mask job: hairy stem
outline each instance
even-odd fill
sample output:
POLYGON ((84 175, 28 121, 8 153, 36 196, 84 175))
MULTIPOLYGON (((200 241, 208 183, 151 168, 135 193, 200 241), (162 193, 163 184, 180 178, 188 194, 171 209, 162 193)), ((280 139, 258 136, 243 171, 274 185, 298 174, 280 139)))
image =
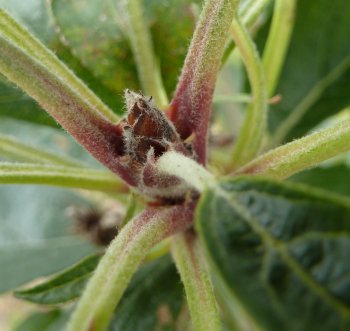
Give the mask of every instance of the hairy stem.
POLYGON ((118 116, 103 103, 80 79, 75 76, 73 72, 66 67, 54 54, 37 39, 32 36, 25 28, 21 26, 10 16, 3 10, 0 10, 0 27, 2 35, 17 42, 21 47, 25 51, 38 61, 47 67, 70 86, 70 88, 75 90, 83 98, 100 113, 110 120, 114 122, 118 120, 118 116))
POLYGON ((177 88, 169 110, 169 116, 174 123, 179 133, 184 140, 193 134, 193 148, 198 160, 202 164, 206 164, 206 158, 207 134, 211 110, 212 100, 217 74, 219 70, 225 44, 228 34, 229 27, 237 10, 239 1, 235 0, 206 0, 201 14, 187 55, 177 88))
POLYGON ((157 243, 168 236, 185 229, 192 223, 194 205, 186 206, 175 206, 167 208, 154 208, 146 210, 126 225, 110 245, 89 282, 68 325, 67 331, 102 331, 106 329, 114 311, 125 289, 140 263, 151 248, 157 243))
POLYGON ((29 184, 48 185, 93 190, 115 192, 126 191, 126 186, 120 180, 110 173, 91 169, 72 167, 68 167, 53 165, 48 165, 21 163, 14 163, 0 162, 0 184, 29 184))
POLYGON ((138 0, 124 0, 124 6, 126 14, 127 30, 133 52, 136 62, 139 76, 143 90, 148 95, 153 96, 158 106, 162 108, 166 107, 168 104, 167 96, 163 85, 159 66, 156 60, 153 48, 151 35, 146 20, 142 1, 138 0))
POLYGON ((235 174, 257 174, 271 176, 269 177, 280 179, 289 177, 296 173, 314 166, 341 153, 350 150, 350 120, 345 120, 331 128, 325 129, 272 150, 254 160, 238 170, 235 174))
POLYGON ((63 156, 59 156, 56 154, 25 144, 11 136, 3 134, 0 134, 0 156, 12 159, 18 161, 23 161, 33 163, 51 164, 55 165, 73 167, 84 167, 84 165, 75 160, 63 156))
POLYGON ((183 180, 190 186, 197 190, 198 192, 202 192, 206 187, 211 186, 215 186, 216 182, 215 177, 202 166, 193 160, 179 153, 173 152, 167 152, 160 157, 157 162, 157 170, 166 174, 177 177, 183 180))
MULTIPOLYGON (((244 5, 240 6, 239 13, 238 13, 244 26, 249 30, 253 27, 257 20, 271 0, 249 0, 244 3, 244 5)), ((234 41, 230 41, 230 42, 226 48, 222 60, 222 66, 224 65, 235 47, 234 41)))
MULTIPOLYGON (((120 163, 118 159, 124 152, 123 140, 121 129, 102 114, 97 106, 89 102, 89 96, 82 95, 68 78, 61 74, 59 70, 51 69, 51 64, 49 60, 43 61, 41 57, 36 55, 36 47, 40 47, 39 52, 46 47, 27 32, 23 35, 8 33, 9 28, 6 23, 14 25, 14 29, 23 29, 1 10, 0 15, 0 72, 16 84, 32 97, 53 117, 82 145, 97 159, 114 172, 118 173, 121 177, 131 185, 136 185, 136 180, 127 168, 120 163), (27 50, 32 43, 34 50, 27 50)), ((55 63, 60 61, 47 49, 48 57, 55 63)), ((67 69, 61 64, 62 68, 67 69)))
POLYGON ((172 254, 184 285, 188 304, 192 320, 194 331, 221 331, 220 319, 214 294, 212 286, 202 253, 198 241, 193 232, 184 233, 175 235, 172 241, 172 254))
POLYGON ((263 64, 266 80, 266 86, 267 94, 270 98, 274 94, 287 51, 289 45, 290 39, 294 25, 294 21, 296 5, 296 0, 276 0, 275 3, 273 18, 270 29, 263 56, 263 64))
POLYGON ((265 131, 266 127, 267 107, 267 99, 264 76, 262 65, 256 48, 249 34, 238 18, 236 17, 233 22, 230 30, 233 38, 238 48, 248 74, 252 92, 253 100, 252 104, 248 107, 244 122, 236 143, 233 154, 233 165, 235 169, 246 163, 256 156, 260 149, 265 131))

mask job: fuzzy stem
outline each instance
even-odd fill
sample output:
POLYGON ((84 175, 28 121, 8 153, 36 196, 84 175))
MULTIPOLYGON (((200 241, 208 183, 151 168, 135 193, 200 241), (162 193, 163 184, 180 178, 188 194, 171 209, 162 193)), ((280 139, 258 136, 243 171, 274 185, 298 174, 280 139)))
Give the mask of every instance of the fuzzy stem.
MULTIPOLYGON (((15 29, 23 29, 1 10, 0 15, 0 70, 7 78, 15 83, 38 102, 54 118, 82 145, 97 159, 114 172, 118 173, 121 177, 131 185, 136 185, 136 180, 127 168, 117 161, 119 157, 124 152, 122 130, 103 115, 97 107, 89 102, 89 96, 82 95, 69 80, 57 70, 51 68, 49 60, 42 60, 41 56, 34 55, 36 48, 40 46, 40 50, 45 47, 37 40, 27 32, 22 36, 7 32, 11 29, 6 23, 13 25, 15 29), (30 44, 33 44, 33 51, 27 51, 30 44)), ((48 57, 54 58, 53 62, 60 61, 47 49, 48 57)), ((62 68, 66 69, 62 63, 62 68)))
POLYGON ((163 85, 159 66, 156 60, 153 49, 152 40, 148 25, 146 21, 144 10, 140 0, 124 0, 124 4, 125 8, 128 34, 137 66, 138 72, 142 87, 145 93, 152 96, 155 100, 157 105, 161 108, 163 108, 167 106, 169 102, 163 85))
POLYGON ((256 20, 261 14, 266 7, 271 1, 272 0, 248 0, 239 12, 239 15, 243 24, 249 29, 255 22, 256 20))
POLYGON ((0 156, 3 157, 9 158, 13 160, 34 163, 50 164, 62 166, 75 167, 84 167, 84 165, 75 160, 63 156, 59 156, 56 154, 25 144, 11 136, 0 134, 0 156))
POLYGON ((202 166, 193 160, 179 153, 173 152, 172 151, 164 154, 158 159, 157 163, 157 167, 158 171, 165 173, 168 175, 175 176, 183 180, 190 186, 197 190, 198 192, 202 192, 205 188, 209 186, 211 187, 216 186, 216 182, 215 177, 202 166))
POLYGON ((89 282, 68 325, 67 331, 101 331, 105 330, 120 299, 130 279, 149 250, 157 243, 168 236, 185 229, 192 223, 194 206, 190 205, 187 206, 175 206, 167 208, 155 208, 146 210, 126 225, 110 245, 89 282))
POLYGON ((199 163, 206 164, 207 135, 208 127, 211 111, 212 100, 217 74, 219 70, 222 56, 230 25, 238 7, 239 1, 235 0, 207 0, 199 19, 184 65, 176 91, 169 110, 169 116, 174 123, 181 137, 185 139, 194 133, 193 148, 199 163))
MULTIPOLYGON (((239 12, 239 16, 244 26, 249 30, 252 28, 257 19, 261 15, 265 8, 271 0, 250 0, 246 1, 244 5, 240 7, 239 12)), ((230 41, 226 48, 225 52, 223 56, 221 66, 223 66, 226 62, 235 47, 234 41, 230 41)))
POLYGON ((314 166, 341 153, 350 150, 350 120, 345 120, 331 128, 325 129, 272 150, 254 160, 238 170, 235 174, 253 174, 266 175, 270 177, 280 179, 289 177, 296 173, 314 166))
POLYGON ((288 48, 294 24, 295 11, 296 5, 296 0, 276 0, 275 3, 273 18, 270 29, 263 56, 263 64, 266 80, 266 86, 267 94, 270 98, 274 94, 280 74, 288 48))
POLYGON ((184 285, 192 321, 194 331, 221 331, 220 319, 214 294, 200 246, 195 234, 190 232, 175 235, 172 240, 172 254, 184 285))
POLYGON ((52 165, 48 165, 21 163, 16 163, 0 162, 0 184, 25 184, 48 185, 93 190, 115 192, 125 191, 127 186, 110 173, 102 171, 90 169, 73 167, 68 167, 52 165))
POLYGON ((75 90, 84 99, 99 112, 111 121, 115 122, 118 120, 118 116, 111 110, 70 70, 56 57, 54 53, 47 48, 37 39, 30 34, 25 28, 21 26, 9 15, 4 10, 0 10, 0 27, 2 35, 5 37, 16 42, 25 51, 38 61, 47 67, 70 86, 70 88, 75 90))
POLYGON ((258 154, 261 146, 266 127, 267 107, 267 100, 263 70, 259 55, 255 46, 249 34, 237 17, 233 22, 230 30, 233 38, 239 50, 241 56, 246 68, 252 91, 253 101, 251 105, 247 110, 244 122, 236 143, 233 154, 233 166, 236 168, 248 162, 258 154))

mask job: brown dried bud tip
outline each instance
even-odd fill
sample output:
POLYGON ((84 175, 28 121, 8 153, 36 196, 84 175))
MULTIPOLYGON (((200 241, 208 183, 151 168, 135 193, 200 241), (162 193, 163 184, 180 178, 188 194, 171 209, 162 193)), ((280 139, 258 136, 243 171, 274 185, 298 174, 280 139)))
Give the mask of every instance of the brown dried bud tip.
POLYGON ((127 116, 122 120, 121 124, 124 130, 124 138, 125 154, 131 157, 132 160, 142 164, 146 161, 149 156, 153 156, 158 157, 171 148, 176 149, 183 144, 174 126, 169 120, 163 112, 156 108, 152 101, 152 97, 148 98, 140 94, 131 91, 127 89, 125 92, 125 97, 127 109, 127 116))

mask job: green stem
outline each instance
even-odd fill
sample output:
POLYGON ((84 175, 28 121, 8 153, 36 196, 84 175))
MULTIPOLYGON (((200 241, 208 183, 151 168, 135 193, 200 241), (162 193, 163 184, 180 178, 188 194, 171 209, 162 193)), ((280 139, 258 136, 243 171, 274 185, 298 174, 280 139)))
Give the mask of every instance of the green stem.
POLYGON ((135 215, 137 207, 137 201, 134 193, 132 191, 129 195, 128 200, 126 204, 126 210, 125 215, 121 223, 120 224, 120 228, 124 227, 135 215))
POLYGON ((237 17, 235 18, 231 26, 231 34, 239 50, 241 56, 246 68, 252 91, 253 101, 251 105, 247 110, 244 122, 235 146, 233 154, 233 166, 236 168, 248 162, 256 156, 260 149, 265 131, 266 127, 267 107, 267 98, 265 86, 263 68, 256 48, 249 34, 237 17))
MULTIPOLYGON (((238 13, 244 26, 249 30, 250 30, 265 8, 271 0, 249 0, 245 2, 244 6, 241 6, 238 13)), ((221 66, 223 66, 226 62, 235 47, 234 41, 230 41, 230 42, 226 48, 225 52, 223 56, 221 66)))
POLYGON ((157 167, 158 171, 165 173, 172 176, 175 176, 183 180, 190 186, 197 190, 198 192, 202 192, 206 187, 211 186, 211 187, 216 186, 216 181, 215 177, 202 166, 193 160, 187 157, 182 154, 175 152, 167 152, 160 157, 157 162, 157 167))
POLYGON ((221 331, 220 319, 214 294, 200 246, 195 234, 190 232, 179 234, 174 236, 172 242, 172 253, 185 288, 186 295, 192 321, 194 331, 221 331))
POLYGON ((169 103, 167 97, 162 81, 159 65, 156 61, 155 55, 153 49, 152 40, 151 36, 142 4, 140 0, 124 0, 124 4, 126 11, 127 28, 128 34, 135 59, 142 87, 145 93, 153 97, 160 108, 166 107, 169 103))
POLYGON ((248 0, 239 12, 239 15, 243 24, 247 27, 247 29, 251 28, 266 7, 271 1, 272 0, 248 0))
POLYGON ((350 120, 345 120, 331 128, 325 129, 272 150, 254 160, 238 170, 235 174, 256 174, 265 175, 274 178, 280 179, 289 177, 296 173, 314 166, 341 153, 350 150, 350 120))
POLYGON ((35 38, 23 27, 18 24, 13 18, 8 15, 5 11, 1 10, 0 13, 0 27, 2 35, 10 40, 14 40, 24 50, 39 62, 48 67, 62 80, 79 94, 87 102, 99 112, 105 116, 110 120, 114 122, 118 121, 118 116, 111 110, 70 70, 56 57, 54 53, 44 46, 40 41, 35 38))
POLYGON ((342 73, 350 67, 350 56, 348 56, 329 72, 326 76, 319 80, 300 102, 291 112, 290 114, 278 128, 274 134, 271 138, 270 146, 272 147, 277 146, 283 141, 294 126, 302 119, 305 114, 320 98, 326 89, 337 80, 342 73))
POLYGON ((112 171, 116 173, 131 185, 136 185, 136 177, 118 160, 124 151, 122 129, 99 111, 98 103, 93 105, 90 96, 81 94, 69 77, 65 77, 70 73, 62 63, 60 69, 65 70, 62 76, 60 71, 55 69, 55 63, 59 61, 54 54, 46 49, 48 60, 42 59, 40 53, 46 48, 38 40, 27 32, 9 17, 4 11, 0 11, 0 72, 16 84, 32 97, 86 149, 97 159, 112 171), (23 35, 12 33, 11 29, 24 31, 23 35), (39 57, 35 52, 38 47, 39 57), (53 63, 53 70, 51 66, 51 59, 53 63), (29 49, 32 44, 34 49, 29 49))
POLYGON ((67 331, 101 331, 105 330, 120 299, 133 274, 150 249, 157 243, 166 237, 178 231, 182 231, 191 224, 193 217, 193 210, 181 205, 167 208, 156 208, 146 210, 125 226, 111 244, 99 264, 88 284, 67 327, 67 331))
POLYGON ((9 135, 0 134, 0 156, 12 159, 12 160, 21 161, 32 163, 38 163, 49 164, 72 167, 85 167, 81 164, 79 162, 72 159, 49 152, 23 143, 9 135))
POLYGON ((266 80, 266 86, 267 94, 270 98, 274 94, 287 51, 289 45, 290 39, 294 25, 294 21, 296 4, 296 0, 276 0, 275 3, 273 18, 270 29, 263 56, 263 64, 266 80))
POLYGON ((51 165, 46 165, 22 163, 14 163, 0 162, 0 184, 25 184, 48 185, 103 191, 116 192, 121 191, 125 191, 126 187, 118 178, 110 173, 91 169, 72 167, 67 167, 51 165))
POLYGON ((170 238, 167 238, 165 239, 156 245, 149 251, 144 260, 144 262, 149 262, 158 259, 163 256, 170 252, 170 238))
POLYGON ((213 99, 213 103, 226 103, 224 102, 231 103, 251 103, 252 101, 252 97, 250 94, 238 93, 237 94, 231 95, 215 95, 213 99))

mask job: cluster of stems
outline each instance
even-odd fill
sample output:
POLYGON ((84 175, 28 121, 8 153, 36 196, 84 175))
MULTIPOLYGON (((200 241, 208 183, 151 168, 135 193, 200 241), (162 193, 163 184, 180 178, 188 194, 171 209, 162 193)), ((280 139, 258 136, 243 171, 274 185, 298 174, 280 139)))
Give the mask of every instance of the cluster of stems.
MULTIPOLYGON (((269 1, 246 1, 244 9, 239 10, 239 0, 206 0, 197 24, 174 96, 169 107, 153 48, 151 35, 144 17, 144 9, 140 0, 126 0, 121 3, 127 15, 126 20, 127 31, 137 66, 140 80, 146 94, 152 95, 160 108, 168 107, 167 114, 182 140, 192 141, 193 159, 175 151, 168 151, 154 161, 155 177, 161 174, 174 177, 183 182, 191 193, 170 206, 160 199, 157 206, 147 208, 125 225, 120 233, 110 245, 80 299, 68 325, 68 331, 86 330, 102 331, 106 329, 114 311, 130 279, 144 259, 146 254, 154 245, 171 235, 171 251, 185 287, 186 295, 195 331, 220 331, 220 318, 200 243, 193 229, 194 213, 197 198, 207 187, 214 188, 218 185, 215 176, 206 169, 208 131, 215 84, 228 38, 232 37, 247 72, 251 88, 251 97, 241 131, 233 149, 231 168, 234 174, 261 174, 277 178, 285 178, 350 149, 350 122, 346 121, 332 128, 321 131, 259 155, 267 129, 268 98, 273 96, 287 50, 292 29, 295 0, 276 0, 272 24, 264 54, 260 56, 249 33, 249 27, 269 1)), ((76 161, 34 148, 4 135, 0 136, 0 155, 25 162, 20 164, 7 162, 0 164, 0 183, 46 184, 111 192, 128 192, 128 185, 137 186, 135 179, 121 160, 123 141, 123 136, 117 123, 119 119, 106 105, 49 50, 5 12, 0 10, 0 72, 16 84, 39 103, 55 120, 98 160, 114 173, 90 169, 76 161)))

